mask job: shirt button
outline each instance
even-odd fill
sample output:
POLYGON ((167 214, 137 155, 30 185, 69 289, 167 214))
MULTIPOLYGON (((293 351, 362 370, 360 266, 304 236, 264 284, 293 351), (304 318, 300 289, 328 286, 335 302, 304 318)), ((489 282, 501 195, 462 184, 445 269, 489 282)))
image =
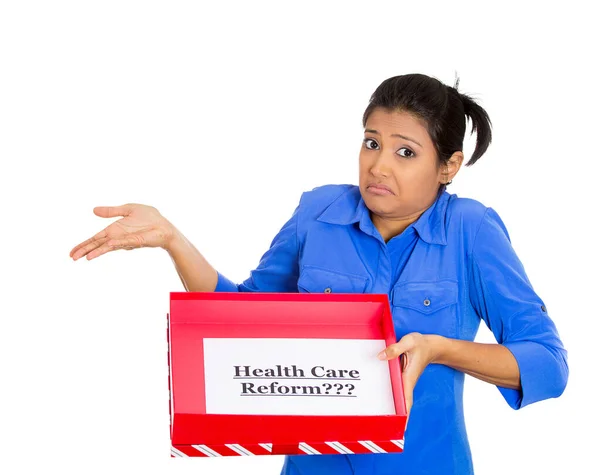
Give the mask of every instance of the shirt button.
POLYGON ((326 289, 325 287, 324 293, 331 293, 332 291, 333 290, 329 287, 327 287, 326 289))
POLYGON ((430 306, 431 303, 429 299, 425 299, 423 303, 426 306, 430 306))

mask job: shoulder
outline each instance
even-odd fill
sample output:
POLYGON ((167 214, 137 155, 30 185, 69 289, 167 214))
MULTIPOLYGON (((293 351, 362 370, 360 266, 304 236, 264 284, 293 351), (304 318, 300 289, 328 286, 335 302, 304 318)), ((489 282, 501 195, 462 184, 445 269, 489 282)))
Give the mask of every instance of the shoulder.
POLYGON ((465 238, 465 243, 472 252, 477 243, 499 239, 510 241, 508 231, 502 219, 494 209, 474 199, 458 197, 457 195, 450 195, 448 202, 447 215, 447 220, 450 233, 460 230, 460 234, 465 238))
POLYGON ((313 226, 326 226, 340 224, 346 224, 352 221, 356 215, 358 206, 361 200, 361 196, 359 187, 355 185, 344 184, 340 185, 337 184, 333 185, 324 185, 303 193, 300 202, 298 209, 298 231, 301 235, 313 226))
POLYGON ((305 210, 311 210, 315 212, 323 211, 333 203, 341 199, 348 202, 349 205, 356 205, 360 199, 360 191, 358 186, 349 184, 327 184, 315 188, 302 194, 300 202, 300 206, 305 210))
POLYGON ((448 197, 447 218, 448 222, 459 221, 464 225, 471 226, 475 226, 479 225, 488 211, 488 207, 479 201, 469 198, 459 197, 453 194, 448 197))
POLYGON ((331 202, 344 194, 355 191, 358 192, 359 190, 358 186, 349 184, 328 184, 316 187, 309 191, 307 191, 302 194, 302 200, 309 202, 318 202, 320 201, 331 202))

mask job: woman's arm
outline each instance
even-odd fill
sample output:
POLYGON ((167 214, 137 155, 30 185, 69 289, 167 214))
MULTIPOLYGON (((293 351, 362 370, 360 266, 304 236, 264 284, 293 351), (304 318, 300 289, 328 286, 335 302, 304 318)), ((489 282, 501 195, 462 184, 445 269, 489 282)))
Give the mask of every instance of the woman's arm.
POLYGON ((430 340, 434 355, 431 363, 442 364, 463 372, 483 381, 499 386, 512 389, 521 390, 519 367, 515 358, 508 348, 499 344, 486 344, 447 338, 437 335, 425 335, 430 340))
POLYGON ((173 261, 184 286, 188 291, 214 291, 217 284, 217 273, 191 243, 154 207, 136 203, 129 203, 124 205, 109 207, 103 206, 94 208, 94 212, 97 216, 105 218, 122 217, 92 237, 74 247, 70 253, 70 257, 75 261, 85 256, 88 261, 96 258, 106 253, 121 249, 130 250, 145 247, 158 247, 166 249, 173 261))
POLYGON ((497 344, 485 344, 446 338, 438 335, 407 334, 399 342, 389 346, 380 355, 380 359, 388 359, 404 355, 405 363, 403 378, 407 407, 412 404, 412 392, 421 374, 429 363, 442 364, 496 385, 508 404, 516 410, 534 402, 561 395, 565 388, 568 378, 567 354, 554 323, 547 314, 546 306, 533 289, 523 267, 512 246, 505 227, 497 213, 490 208, 486 212, 478 228, 469 253, 469 298, 467 302, 495 335, 497 344))
MULTIPOLYGON (((517 409, 540 400, 559 396, 564 391, 568 378, 567 354, 554 323, 549 316, 545 303, 537 294, 527 276, 524 267, 512 246, 507 230, 498 214, 493 209, 488 208, 478 228, 469 256, 469 300, 474 310, 493 333, 498 343, 511 352, 518 365, 520 378, 520 388, 516 390, 507 386, 497 385, 502 395, 510 406, 517 409)), ((477 370, 473 362, 467 368, 477 370)))
POLYGON ((172 260, 177 272, 186 291, 193 292, 211 292, 216 290, 218 279, 218 273, 207 261, 204 257, 184 235, 175 229, 173 233, 173 237, 165 248, 172 260))
POLYGON ((485 344, 447 338, 439 335, 414 333, 409 333, 398 342, 389 346, 377 356, 382 360, 387 360, 403 356, 403 365, 402 380, 407 412, 410 413, 413 401, 413 391, 422 373, 429 364, 442 364, 503 388, 521 391, 519 366, 513 354, 505 347, 499 344, 485 344))

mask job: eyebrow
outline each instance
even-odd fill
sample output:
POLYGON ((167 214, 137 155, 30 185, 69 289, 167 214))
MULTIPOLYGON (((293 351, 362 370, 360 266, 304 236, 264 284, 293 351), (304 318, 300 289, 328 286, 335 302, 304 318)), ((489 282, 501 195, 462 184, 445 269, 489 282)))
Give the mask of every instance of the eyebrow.
MULTIPOLYGON (((398 137, 413 142, 418 145, 422 148, 421 144, 415 140, 409 137, 399 134, 392 134, 389 136, 394 137, 398 137)), ((365 132, 374 133, 372 134, 380 135, 380 134, 377 130, 371 129, 365 129, 365 132)))

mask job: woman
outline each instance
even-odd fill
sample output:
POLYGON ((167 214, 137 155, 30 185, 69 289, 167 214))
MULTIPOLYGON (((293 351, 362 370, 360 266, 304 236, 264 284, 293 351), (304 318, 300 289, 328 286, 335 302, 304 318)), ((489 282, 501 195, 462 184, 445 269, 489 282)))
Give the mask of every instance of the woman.
POLYGON ((404 453, 393 454, 286 456, 282 474, 473 474, 473 469, 462 408, 464 373, 495 385, 513 409, 562 394, 568 378, 567 354, 541 297, 536 294, 510 242, 508 233, 497 213, 478 202, 449 194, 446 189, 463 164, 463 142, 467 116, 478 135, 475 150, 467 165, 472 165, 484 154, 491 141, 491 124, 486 111, 469 97, 431 77, 414 73, 387 79, 375 91, 363 116, 364 138, 359 157, 359 185, 327 185, 303 194, 295 212, 276 237, 249 278, 238 286, 216 271, 181 233, 154 208, 136 204, 93 210, 99 217, 124 217, 70 251, 73 259, 94 258, 112 250, 160 246, 168 251, 187 291, 231 291, 381 293, 389 295, 398 342, 383 350, 380 359, 404 357, 403 381, 410 418, 406 429, 404 453), (499 344, 482 344, 473 342, 481 320, 492 330, 499 344))

